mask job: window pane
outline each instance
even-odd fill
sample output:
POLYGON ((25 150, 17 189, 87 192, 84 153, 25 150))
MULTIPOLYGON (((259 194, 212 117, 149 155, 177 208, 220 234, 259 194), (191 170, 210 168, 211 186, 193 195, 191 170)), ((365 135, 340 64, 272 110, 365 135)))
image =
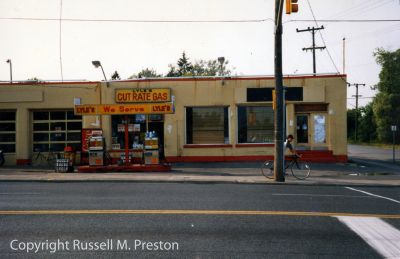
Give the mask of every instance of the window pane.
POLYGON ((51 112, 50 115, 50 119, 53 120, 65 120, 66 118, 66 113, 63 111, 58 111, 56 112, 51 112))
POLYGON ((39 150, 42 152, 47 152, 48 150, 48 144, 34 144, 33 147, 33 151, 36 152, 39 150))
POLYGON ((50 126, 50 130, 53 131, 64 131, 65 129, 65 122, 54 122, 56 123, 51 123, 50 126))
POLYGON ((59 143, 61 144, 57 143, 58 144, 54 143, 52 144, 50 144, 50 150, 53 151, 63 151, 65 147, 65 144, 63 143, 59 143))
POLYGON ((68 133, 67 138, 68 141, 80 141, 81 139, 81 133, 79 132, 77 133, 68 133))
POLYGON ((0 149, 2 149, 4 153, 15 153, 16 149, 15 148, 15 144, 0 144, 0 149))
POLYGON ((50 136, 50 140, 53 141, 65 141, 65 138, 66 134, 64 133, 51 133, 50 136))
POLYGON ((72 146, 75 151, 77 151, 81 150, 81 143, 67 143, 67 146, 72 146))
POLYGON ((33 119, 36 120, 48 120, 49 118, 49 113, 47 112, 33 112, 33 119))
POLYGON ((3 131, 15 131, 15 123, 0 123, 0 132, 3 131))
POLYGON ((187 144, 219 144, 228 143, 228 130, 227 107, 194 107, 192 108, 187 108, 187 137, 187 144))
POLYGON ((33 126, 33 130, 36 131, 48 131, 49 129, 49 123, 34 123, 33 126))
POLYGON ((68 122, 67 125, 68 130, 81 130, 82 128, 82 122, 68 122))
POLYGON ((42 141, 48 141, 49 139, 49 134, 47 133, 34 133, 33 136, 33 141, 37 142, 42 141))
POLYGON ((274 119, 272 106, 239 106, 238 109, 238 143, 272 143, 273 141, 274 124, 273 117, 274 119))
POLYGON ((70 120, 81 120, 82 118, 83 117, 79 115, 75 115, 74 112, 75 111, 67 111, 67 119, 70 120))
POLYGON ((15 133, 11 133, 13 134, 0 134, 0 142, 15 142, 16 136, 15 138, 15 133))
POLYGON ((0 112, 0 121, 15 121, 16 119, 16 115, 15 117, 16 112, 12 111, 2 111, 4 112, 0 112))

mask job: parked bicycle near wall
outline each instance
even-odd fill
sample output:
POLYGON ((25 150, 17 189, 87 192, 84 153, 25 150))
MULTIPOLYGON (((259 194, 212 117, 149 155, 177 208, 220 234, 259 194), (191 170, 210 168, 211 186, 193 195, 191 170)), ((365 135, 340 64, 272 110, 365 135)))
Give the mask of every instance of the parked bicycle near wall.
POLYGON ((55 167, 55 165, 56 159, 60 157, 60 155, 59 153, 55 153, 52 151, 51 150, 46 153, 42 152, 40 149, 36 148, 35 151, 32 156, 31 161, 32 166, 42 166, 55 167))
MULTIPOLYGON (((300 180, 303 180, 309 177, 311 170, 311 166, 309 162, 302 161, 299 156, 293 156, 290 161, 286 161, 285 171, 290 168, 292 175, 296 178, 300 180)), ((264 176, 270 179, 274 179, 274 161, 266 161, 262 164, 261 169, 261 171, 264 176)))
POLYGON ((0 150, 0 166, 3 166, 5 162, 5 159, 3 150, 0 150))

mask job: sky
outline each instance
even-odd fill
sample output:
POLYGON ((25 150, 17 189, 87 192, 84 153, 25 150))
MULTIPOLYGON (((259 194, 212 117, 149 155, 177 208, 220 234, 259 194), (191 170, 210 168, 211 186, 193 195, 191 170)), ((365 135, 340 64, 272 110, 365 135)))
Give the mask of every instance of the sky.
MULTIPOLYGON (((274 75, 274 0, 129 0, 0 0, 0 81, 9 81, 10 69, 6 59, 12 59, 13 80, 25 80, 36 77, 42 80, 103 80, 102 72, 91 64, 92 60, 100 60, 108 78, 116 71, 125 79, 145 68, 155 69, 158 73, 167 74, 169 64, 175 64, 184 50, 191 61, 215 59, 222 56, 228 60, 233 75, 274 75)), ((379 82, 380 65, 376 64, 373 53, 378 47, 393 51, 400 48, 400 21, 390 22, 313 22, 313 13, 317 20, 343 20, 354 19, 369 20, 389 19, 400 20, 400 0, 299 0, 299 12, 289 15, 283 14, 283 74, 312 74, 312 54, 301 49, 312 45, 312 37, 310 32, 297 33, 295 29, 304 29, 323 25, 325 29, 316 34, 316 46, 327 46, 326 50, 317 50, 316 59, 317 73, 343 73, 343 57, 345 57, 345 72, 349 83, 367 84, 359 87, 360 107, 370 102, 375 93, 370 87, 379 82), (343 38, 345 38, 345 55, 343 55, 343 38)), ((355 87, 349 87, 347 99, 348 108, 355 108, 355 87)))

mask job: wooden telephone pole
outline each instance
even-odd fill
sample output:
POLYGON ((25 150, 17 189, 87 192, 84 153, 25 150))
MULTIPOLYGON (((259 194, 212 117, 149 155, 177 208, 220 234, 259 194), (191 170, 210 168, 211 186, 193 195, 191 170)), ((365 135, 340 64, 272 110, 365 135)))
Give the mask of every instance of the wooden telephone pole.
POLYGON ((316 58, 315 51, 316 49, 320 49, 322 50, 326 48, 325 46, 320 47, 316 47, 315 44, 315 31, 321 30, 325 28, 322 26, 317 28, 313 27, 311 28, 309 27, 306 29, 301 30, 297 29, 295 30, 298 32, 304 32, 311 31, 312 33, 312 47, 306 48, 301 49, 304 51, 306 51, 311 50, 313 55, 313 74, 316 75, 316 58))

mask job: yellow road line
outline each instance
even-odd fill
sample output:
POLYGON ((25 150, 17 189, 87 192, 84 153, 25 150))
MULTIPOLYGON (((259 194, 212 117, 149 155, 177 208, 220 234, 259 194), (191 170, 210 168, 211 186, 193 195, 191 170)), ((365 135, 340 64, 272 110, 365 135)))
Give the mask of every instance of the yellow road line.
POLYGON ((247 211, 225 210, 23 210, 17 211, 11 210, 7 211, 0 211, 0 215, 68 215, 91 214, 144 214, 167 215, 265 215, 274 216, 272 215, 289 216, 304 216, 327 217, 349 216, 356 217, 373 217, 391 219, 400 219, 400 214, 369 214, 325 212, 312 212, 290 211, 247 211))

